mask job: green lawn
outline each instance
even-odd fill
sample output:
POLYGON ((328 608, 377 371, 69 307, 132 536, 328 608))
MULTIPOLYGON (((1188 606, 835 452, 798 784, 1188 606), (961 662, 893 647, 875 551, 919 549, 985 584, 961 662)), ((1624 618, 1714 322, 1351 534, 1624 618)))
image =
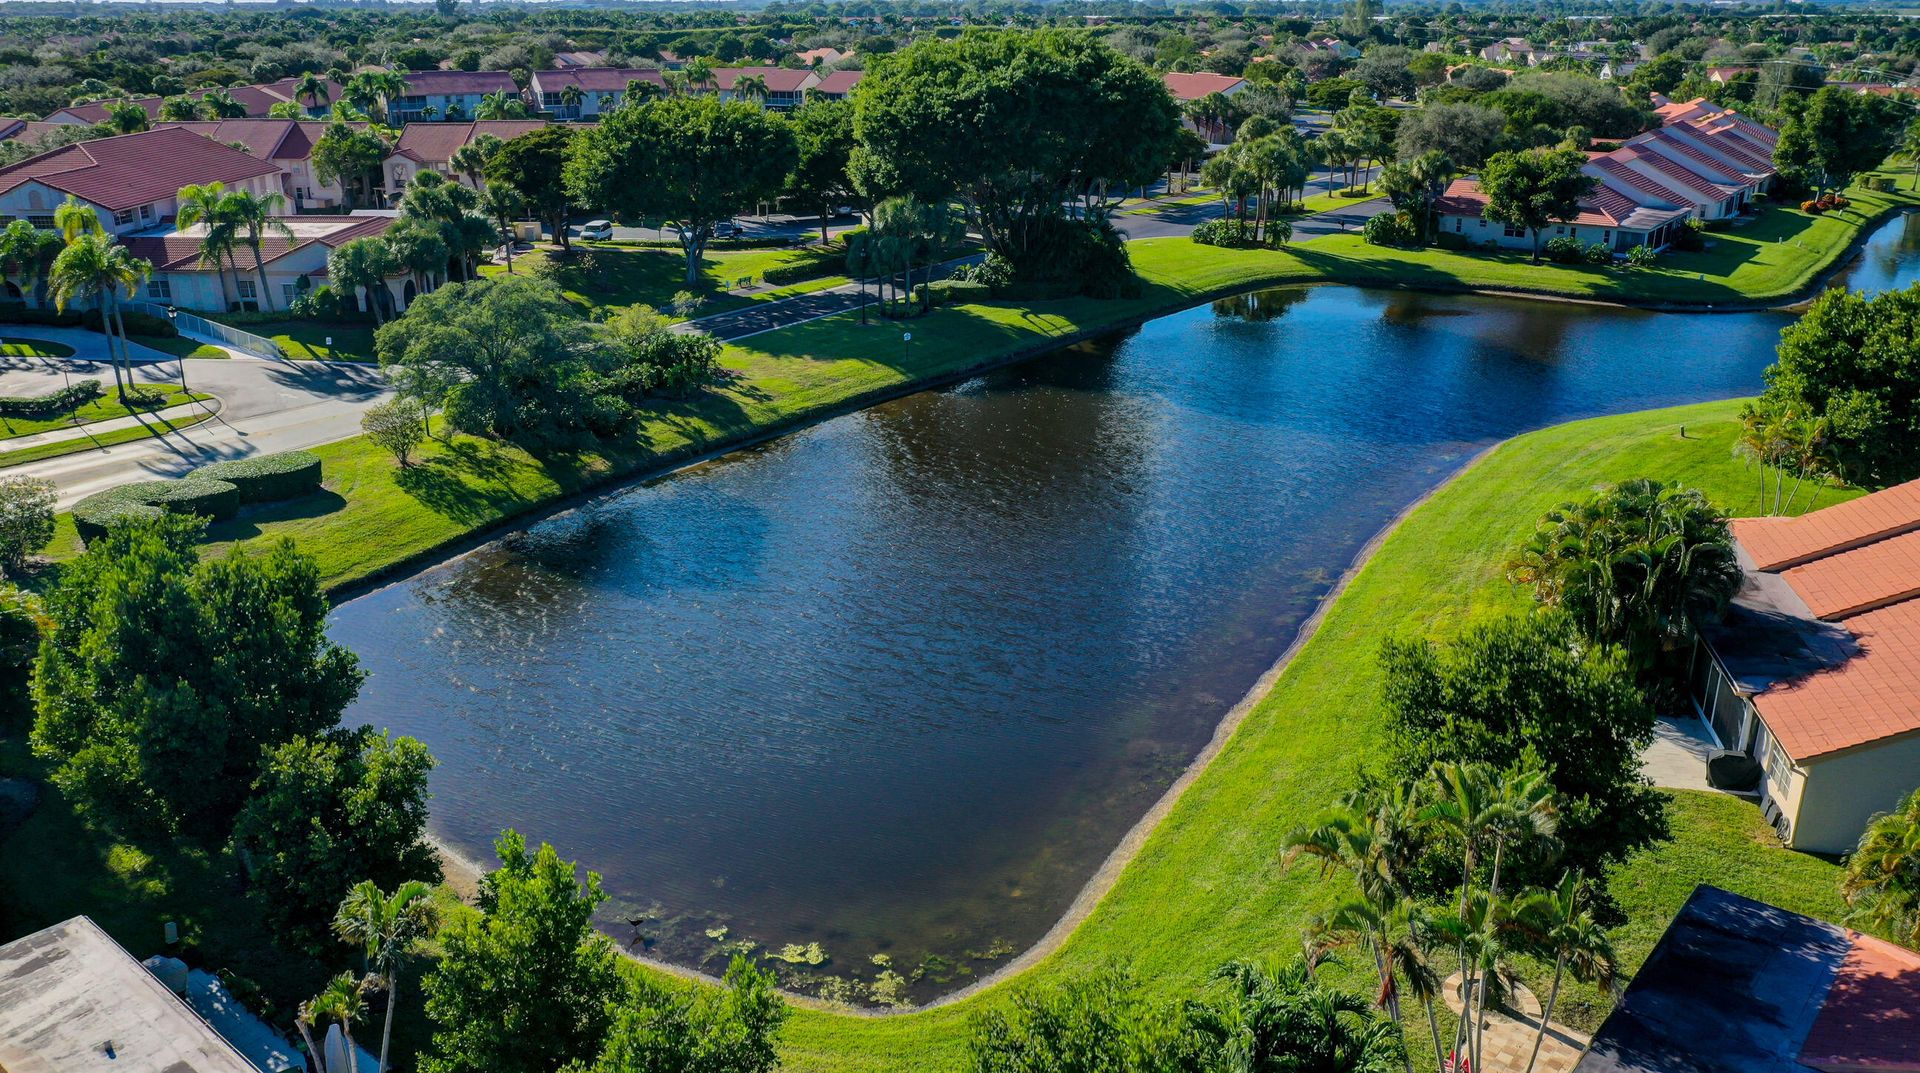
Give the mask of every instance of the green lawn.
POLYGON ((199 393, 188 394, 181 391, 178 384, 143 384, 141 389, 167 395, 162 406, 131 410, 119 402, 110 381, 103 381, 104 396, 65 414, 44 418, 23 418, 0 415, 0 446, 8 439, 61 429, 94 422, 125 417, 135 413, 149 413, 156 409, 179 405, 210 397, 199 393))
MULTIPOLYGON (((706 297, 699 314, 712 314, 844 283, 836 262, 824 262, 820 277, 751 295, 735 295, 724 293, 743 278, 761 279, 767 270, 805 262, 815 255, 806 248, 711 250, 701 259, 700 285, 689 287, 685 280, 685 256, 676 248, 576 244, 576 256, 565 261, 544 250, 515 256, 513 271, 547 275, 560 285, 569 299, 590 311, 644 304, 663 310, 678 291, 691 290, 706 297)), ((480 270, 488 276, 505 272, 505 265, 487 265, 480 270)))
POLYGON ((130 338, 133 343, 178 357, 194 359, 226 359, 230 357, 227 351, 219 347, 184 336, 161 337, 133 334, 130 338))
POLYGON ((36 358, 61 358, 70 357, 76 352, 73 348, 64 344, 40 339, 4 336, 0 336, 0 357, 36 358))
POLYGON ((242 329, 271 339, 291 358, 303 360, 374 361, 374 325, 364 322, 330 322, 295 320, 282 320, 235 325, 242 329))
MULTIPOLYGON (((117 429, 92 435, 6 451, 0 450, 0 468, 69 455, 154 437, 198 425, 214 416, 214 411, 195 411, 173 418, 158 418, 139 426, 117 429)), ((78 553, 77 542, 71 550, 78 553)), ((6 441, 0 441, 1 448, 6 441)))

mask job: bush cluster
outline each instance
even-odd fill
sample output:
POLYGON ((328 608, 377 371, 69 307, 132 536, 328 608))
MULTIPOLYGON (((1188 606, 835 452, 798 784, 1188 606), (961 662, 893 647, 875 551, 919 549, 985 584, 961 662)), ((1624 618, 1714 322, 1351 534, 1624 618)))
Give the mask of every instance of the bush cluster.
POLYGON ((993 295, 1003 294, 1014 282, 1015 273, 1011 262, 997 253, 989 253, 981 262, 969 265, 961 265, 954 270, 950 278, 956 281, 967 281, 985 285, 993 295))
POLYGON ((44 396, 9 397, 0 396, 0 416, 31 418, 44 417, 71 411, 102 396, 101 381, 87 378, 44 396))
POLYGON ((1363 240, 1370 244, 1386 246, 1402 246, 1413 245, 1418 242, 1418 229, 1410 216, 1404 212, 1377 214, 1367 220, 1361 230, 1363 240))
POLYGON ((937 280, 917 288, 915 298, 933 306, 961 304, 989 300, 992 296, 992 288, 985 283, 956 278, 937 280))
POLYGON ((1801 202, 1800 207, 1803 211, 1814 214, 1818 214, 1848 207, 1852 203, 1844 196, 1829 193, 1816 200, 1809 200, 1801 202))
MULTIPOLYGON (((96 309, 82 311, 27 308, 23 305, 0 304, 0 322, 65 327, 81 327, 94 331, 101 331, 102 313, 96 309)), ((129 334, 171 339, 179 333, 167 318, 130 310, 121 310, 120 315, 129 334)))
POLYGON ((318 456, 306 451, 289 451, 214 463, 194 470, 192 478, 223 481, 235 485, 242 503, 257 503, 292 498, 319 490, 322 474, 322 463, 318 456))
POLYGON ((1658 258, 1656 252, 1649 246, 1642 244, 1631 248, 1628 252, 1626 260, 1630 267, 1639 268, 1646 268, 1651 267, 1656 263, 1658 258))
POLYGON ((833 273, 844 268, 844 257, 838 253, 813 252, 790 264, 768 269, 762 275, 764 282, 771 286, 781 286, 813 279, 833 273))
POLYGON ((1599 241, 1585 246, 1574 236, 1561 236, 1547 241, 1541 249, 1550 261, 1560 264, 1574 264, 1585 263, 1599 265, 1609 264, 1612 260, 1612 251, 1608 245, 1599 241))
POLYGON ((83 540, 92 541, 105 534, 114 523, 132 519, 153 519, 166 513, 193 514, 216 520, 232 517, 242 504, 289 499, 318 489, 323 470, 319 457, 303 450, 209 464, 176 481, 141 482, 113 487, 80 500, 72 509, 76 527, 83 540))

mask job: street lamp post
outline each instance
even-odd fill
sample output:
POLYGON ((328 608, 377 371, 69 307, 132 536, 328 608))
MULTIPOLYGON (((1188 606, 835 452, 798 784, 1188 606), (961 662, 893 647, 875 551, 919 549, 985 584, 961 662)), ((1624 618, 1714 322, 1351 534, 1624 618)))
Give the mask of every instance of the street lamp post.
MULTIPOLYGON (((177 363, 179 370, 180 383, 182 392, 190 395, 185 370, 185 354, 183 353, 177 356, 177 363)), ((169 304, 165 311, 170 324, 175 326, 176 338, 178 334, 177 323, 179 312, 176 306, 169 304)))
POLYGON ((910 348, 912 337, 911 332, 903 332, 903 360, 909 367, 911 362, 911 352, 910 348))

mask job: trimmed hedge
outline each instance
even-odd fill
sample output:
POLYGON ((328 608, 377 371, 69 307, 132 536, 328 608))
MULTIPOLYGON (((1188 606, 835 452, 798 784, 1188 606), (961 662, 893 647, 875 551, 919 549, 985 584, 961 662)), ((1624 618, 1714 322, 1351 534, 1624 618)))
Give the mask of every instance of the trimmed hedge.
POLYGON ((213 519, 230 518, 240 507, 239 489, 227 481, 208 479, 195 475, 176 481, 153 481, 117 486, 87 497, 76 503, 72 511, 77 530, 83 540, 90 541, 104 534, 113 523, 127 520, 157 518, 163 513, 194 514, 213 519))
POLYGON ((195 469, 189 477, 229 483, 237 488, 240 501, 244 503, 258 503, 292 498, 319 490, 322 476, 322 463, 318 456, 306 451, 289 451, 215 463, 195 469))
POLYGON ((46 395, 34 397, 0 397, 0 416, 36 418, 67 412, 100 398, 103 393, 101 383, 98 379, 86 379, 46 395))
POLYGON ((844 270, 844 254, 820 252, 809 255, 790 264, 768 269, 762 275, 763 282, 772 286, 780 286, 815 279, 844 270))
POLYGON ((937 306, 986 301, 992 299, 992 289, 985 283, 953 279, 942 279, 916 288, 916 297, 930 297, 932 305, 937 306))

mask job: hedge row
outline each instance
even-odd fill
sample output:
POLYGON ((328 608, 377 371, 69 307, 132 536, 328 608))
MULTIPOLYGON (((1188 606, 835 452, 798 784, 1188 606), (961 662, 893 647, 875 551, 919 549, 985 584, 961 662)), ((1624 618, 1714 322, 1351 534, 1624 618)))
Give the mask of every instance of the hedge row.
POLYGON ((844 255, 838 253, 814 252, 792 263, 766 270, 762 275, 764 282, 771 286, 782 286, 814 279, 844 271, 845 264, 844 255))
POLYGON ((100 397, 103 393, 101 381, 87 378, 44 396, 26 397, 0 397, 0 416, 32 418, 44 417, 71 411, 100 397))
POLYGON ((237 487, 241 502, 254 503, 293 498, 317 490, 321 484, 322 464, 318 456, 306 451, 289 451, 210 464, 193 471, 193 477, 227 482, 237 487))
POLYGON ((988 301, 993 297, 992 289, 987 284, 968 280, 942 279, 915 288, 915 298, 929 300, 935 306, 988 301))
POLYGON ((310 452, 294 451, 209 464, 193 471, 177 481, 142 482, 117 486, 84 498, 75 505, 72 513, 81 538, 89 541, 101 535, 115 522, 159 517, 163 513, 192 513, 216 520, 232 517, 243 503, 258 503, 297 497, 319 489, 322 473, 321 460, 310 452))

